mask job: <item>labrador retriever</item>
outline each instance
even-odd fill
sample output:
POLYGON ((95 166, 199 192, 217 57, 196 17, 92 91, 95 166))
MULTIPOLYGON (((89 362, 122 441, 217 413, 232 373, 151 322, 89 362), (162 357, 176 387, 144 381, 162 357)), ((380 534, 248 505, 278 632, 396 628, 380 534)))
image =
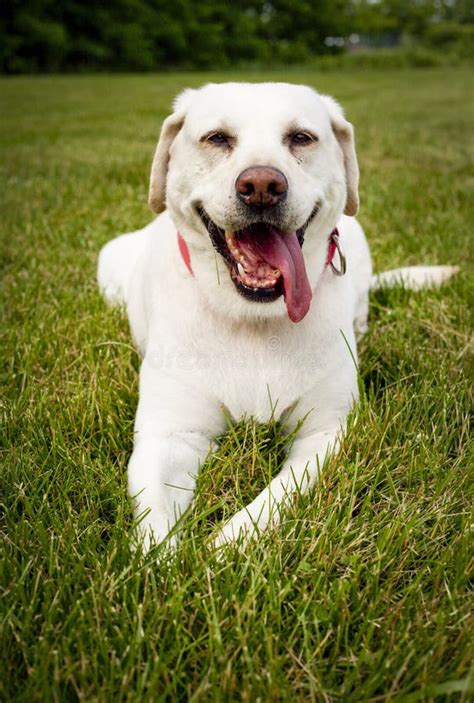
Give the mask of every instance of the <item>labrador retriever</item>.
POLYGON ((249 537, 267 526, 277 524, 285 504, 296 491, 305 491, 314 484, 329 454, 338 450, 349 411, 358 398, 356 337, 366 331, 369 287, 401 281, 411 287, 441 283, 455 272, 455 267, 414 267, 372 276, 370 254, 364 234, 357 220, 359 174, 352 127, 336 101, 305 86, 280 83, 226 83, 185 90, 175 101, 173 114, 165 119, 152 165, 149 204, 158 217, 144 229, 115 238, 101 250, 97 279, 107 301, 126 305, 133 339, 143 356, 133 452, 128 467, 129 489, 140 521, 138 529, 145 547, 168 538, 171 545, 177 541, 176 523, 191 503, 198 467, 206 459, 214 438, 227 428, 223 406, 234 419, 252 415, 263 423, 276 416, 290 427, 303 423, 280 472, 251 503, 242 509, 221 528, 215 545, 249 537))

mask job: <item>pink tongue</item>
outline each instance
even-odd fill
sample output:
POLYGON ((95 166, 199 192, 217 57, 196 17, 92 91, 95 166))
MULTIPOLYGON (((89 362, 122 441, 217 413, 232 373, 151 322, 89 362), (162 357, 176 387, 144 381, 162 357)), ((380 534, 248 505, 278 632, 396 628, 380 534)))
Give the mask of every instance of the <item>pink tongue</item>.
POLYGON ((245 232, 243 237, 239 238, 239 244, 244 250, 248 248, 272 266, 280 270, 284 280, 284 296, 289 318, 294 322, 300 322, 308 312, 312 297, 312 291, 307 275, 301 247, 298 240, 296 232, 281 232, 276 229, 272 228, 253 234, 245 232))

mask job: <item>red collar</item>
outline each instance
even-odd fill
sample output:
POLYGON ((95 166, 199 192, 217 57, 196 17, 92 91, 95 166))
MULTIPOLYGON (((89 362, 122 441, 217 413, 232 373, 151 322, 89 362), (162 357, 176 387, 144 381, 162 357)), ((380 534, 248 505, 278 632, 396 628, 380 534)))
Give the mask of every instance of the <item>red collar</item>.
MULTIPOLYGON (((334 228, 328 238, 328 249, 325 264, 327 266, 332 264, 335 253, 338 249, 338 240, 339 234, 337 228, 334 228)), ((182 258, 190 274, 194 276, 192 268, 189 250, 186 242, 181 234, 177 232, 178 247, 182 258)))
POLYGON ((326 266, 332 264, 335 254, 338 248, 338 244, 339 232, 336 226, 330 234, 328 238, 328 248, 327 255, 325 263, 326 266))
POLYGON ((178 246, 181 256, 189 272, 194 276, 193 269, 192 271, 190 256, 188 247, 186 242, 180 233, 181 232, 177 232, 177 236, 178 246))

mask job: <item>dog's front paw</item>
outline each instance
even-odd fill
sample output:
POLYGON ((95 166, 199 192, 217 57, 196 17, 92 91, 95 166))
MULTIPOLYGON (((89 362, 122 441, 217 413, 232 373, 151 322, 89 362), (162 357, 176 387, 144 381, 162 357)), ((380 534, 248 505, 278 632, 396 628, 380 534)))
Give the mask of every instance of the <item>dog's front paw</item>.
POLYGON ((162 545, 174 551, 178 544, 178 536, 176 531, 170 532, 168 524, 162 520, 150 519, 147 515, 135 526, 132 543, 135 549, 141 549, 144 554, 148 553, 152 547, 162 545))
POLYGON ((213 542, 214 548, 220 548, 226 545, 237 543, 244 544, 248 542, 251 538, 257 534, 258 528, 253 522, 246 510, 240 511, 230 519, 218 533, 213 542))

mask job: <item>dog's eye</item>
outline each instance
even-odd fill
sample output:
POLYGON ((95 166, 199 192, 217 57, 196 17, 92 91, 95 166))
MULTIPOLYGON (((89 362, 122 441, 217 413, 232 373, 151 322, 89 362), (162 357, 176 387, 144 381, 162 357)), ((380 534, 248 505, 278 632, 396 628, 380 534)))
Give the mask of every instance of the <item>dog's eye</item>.
POLYGON ((216 132, 209 134, 206 138, 206 142, 219 146, 230 146, 230 137, 222 132, 216 132))
POLYGON ((310 144, 319 140, 316 136, 307 132, 299 131, 291 134, 290 139, 291 144, 295 146, 302 146, 310 144))

